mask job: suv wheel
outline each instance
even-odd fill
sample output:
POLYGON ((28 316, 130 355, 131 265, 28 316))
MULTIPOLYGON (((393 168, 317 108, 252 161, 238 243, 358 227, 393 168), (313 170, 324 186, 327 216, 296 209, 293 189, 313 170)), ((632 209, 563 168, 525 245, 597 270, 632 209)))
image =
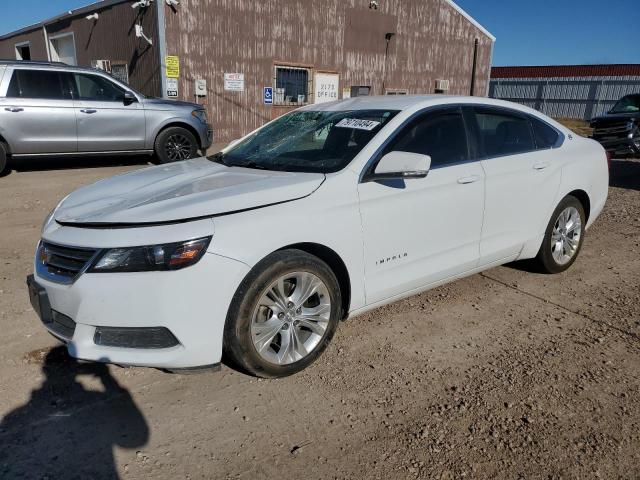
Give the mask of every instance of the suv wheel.
POLYGON ((8 151, 7 147, 4 143, 0 142, 0 175, 4 172, 7 165, 8 155, 8 151))
POLYGON ((171 127, 162 131, 156 139, 154 149, 157 157, 160 163, 167 163, 185 160, 196 157, 198 152, 198 143, 194 135, 189 131, 181 127, 171 127))
POLYGON ((547 227, 541 248, 536 258, 538 264, 545 273, 559 273, 568 269, 576 259, 582 246, 586 221, 583 207, 579 200, 572 196, 567 196, 560 203, 555 210, 547 227))
POLYGON ((341 295, 338 282, 332 270, 322 261, 316 257, 299 250, 285 250, 271 254, 257 265, 247 276, 236 292, 227 316, 224 335, 224 347, 226 356, 237 366, 251 374, 267 378, 282 377, 293 374, 305 368, 320 356, 334 335, 341 313, 341 295))

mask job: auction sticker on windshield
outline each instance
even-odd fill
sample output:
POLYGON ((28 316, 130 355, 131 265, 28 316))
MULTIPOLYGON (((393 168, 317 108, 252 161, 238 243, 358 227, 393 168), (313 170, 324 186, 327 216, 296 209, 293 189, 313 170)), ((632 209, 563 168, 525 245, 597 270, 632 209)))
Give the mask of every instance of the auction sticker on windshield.
POLYGON ((371 131, 380 124, 380 122, 371 120, 361 119, 356 119, 344 118, 334 126, 344 128, 350 128, 371 131))

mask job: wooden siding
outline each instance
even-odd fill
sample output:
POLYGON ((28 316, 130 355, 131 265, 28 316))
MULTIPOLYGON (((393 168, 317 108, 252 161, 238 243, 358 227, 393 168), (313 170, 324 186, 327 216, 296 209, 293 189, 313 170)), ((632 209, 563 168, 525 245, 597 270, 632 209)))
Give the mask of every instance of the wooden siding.
POLYGON ((199 77, 207 80, 208 96, 198 100, 206 105, 215 130, 215 141, 227 141, 247 133, 287 109, 262 105, 263 86, 273 86, 274 66, 280 64, 310 66, 316 71, 333 71, 340 74, 340 89, 353 85, 367 85, 372 87, 372 94, 383 94, 383 80, 387 89, 402 89, 412 93, 434 93, 436 79, 450 80, 450 94, 470 94, 474 39, 479 38, 479 46, 476 79, 476 95, 486 95, 490 71, 492 40, 443 0, 381 0, 379 10, 368 9, 369 0, 183 0, 175 10, 165 7, 167 54, 180 56, 179 97, 186 100, 194 100, 194 80, 199 77), (235 92, 223 90, 223 76, 225 72, 245 74, 245 92, 235 92), (395 33, 390 42, 388 57, 385 62, 386 33, 395 33))

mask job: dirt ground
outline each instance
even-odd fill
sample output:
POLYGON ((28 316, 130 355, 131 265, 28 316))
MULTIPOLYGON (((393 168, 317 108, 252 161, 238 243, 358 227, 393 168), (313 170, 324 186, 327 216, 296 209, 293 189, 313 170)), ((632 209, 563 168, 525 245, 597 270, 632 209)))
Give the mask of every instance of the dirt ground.
POLYGON ((585 479, 640 478, 640 161, 615 161, 607 209, 587 233, 580 259, 567 273, 552 276, 529 273, 523 264, 496 268, 342 323, 331 346, 314 366, 296 376, 272 381, 258 380, 224 367, 221 372, 179 376, 150 369, 79 364, 69 359, 39 323, 29 304, 25 283, 44 216, 64 195, 81 185, 140 166, 135 159, 124 165, 111 160, 93 160, 93 169, 78 161, 55 164, 56 170, 42 171, 50 162, 30 163, 0 179, 0 339, 0 478, 192 478, 410 479, 505 478, 585 479))

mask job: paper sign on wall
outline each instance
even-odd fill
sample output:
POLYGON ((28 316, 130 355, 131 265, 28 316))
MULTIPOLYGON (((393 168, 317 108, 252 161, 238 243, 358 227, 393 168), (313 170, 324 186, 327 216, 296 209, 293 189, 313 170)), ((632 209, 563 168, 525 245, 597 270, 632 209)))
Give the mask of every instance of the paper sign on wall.
POLYGON ((339 78, 339 74, 320 73, 316 73, 314 79, 314 103, 323 103, 338 100, 339 78))
POLYGON ((179 64, 179 56, 165 56, 166 73, 166 77, 171 78, 179 78, 180 69, 179 64))
POLYGON ((224 73, 224 90, 231 91, 244 91, 244 73, 224 73))

